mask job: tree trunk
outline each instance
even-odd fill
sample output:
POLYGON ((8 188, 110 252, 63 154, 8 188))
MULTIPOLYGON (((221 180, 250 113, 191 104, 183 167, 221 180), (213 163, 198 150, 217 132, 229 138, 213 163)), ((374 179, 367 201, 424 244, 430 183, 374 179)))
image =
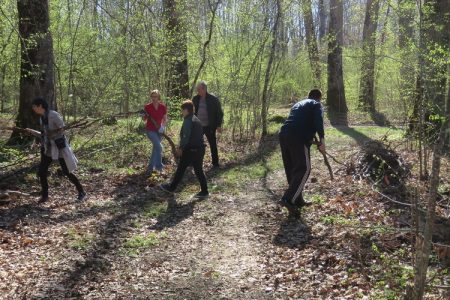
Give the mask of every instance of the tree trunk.
POLYGON ((190 98, 187 52, 187 36, 186 27, 181 17, 181 13, 184 9, 184 1, 174 0, 163 0, 163 5, 166 30, 166 39, 169 43, 167 51, 168 51, 167 59, 169 63, 169 67, 167 72, 168 84, 168 89, 167 94, 169 97, 184 98, 190 98))
POLYGON ((318 38, 319 36, 319 41, 323 41, 325 37, 326 33, 326 29, 327 17, 325 5, 325 0, 319 0, 318 5, 319 25, 319 33, 318 38))
POLYGON ((281 0, 276 0, 277 11, 272 31, 272 43, 270 52, 268 62, 266 69, 265 76, 263 91, 261 107, 262 132, 263 137, 267 135, 267 117, 268 107, 269 85, 273 62, 275 58, 276 50, 278 42, 278 28, 280 21, 282 10, 282 5, 281 0))
POLYGON ((450 19, 449 13, 450 5, 450 0, 425 0, 424 5, 423 21, 424 55, 424 94, 426 103, 430 105, 431 109, 430 113, 443 113, 445 108, 446 96, 447 66, 446 62, 448 59, 447 54, 449 50, 449 36, 448 32, 450 19))
POLYGON ((413 106, 413 111, 409 121, 409 131, 413 133, 421 130, 419 124, 429 121, 429 116, 436 114, 443 114, 445 107, 446 98, 447 72, 447 59, 446 54, 450 49, 450 15, 447 13, 450 9, 450 2, 447 0, 426 0, 423 7, 419 7, 420 18, 419 39, 419 72, 417 76, 416 89, 416 100, 413 106))
POLYGON ((416 12, 415 7, 415 0, 398 0, 399 10, 398 19, 399 31, 398 42, 401 53, 402 63, 400 70, 400 83, 401 87, 400 96, 404 104, 408 107, 414 102, 415 96, 415 68, 414 68, 417 57, 413 50, 413 45, 415 37, 414 34, 414 20, 416 12))
MULTIPOLYGON (((38 128, 38 120, 31 110, 31 103, 34 98, 39 96, 45 98, 52 109, 56 109, 56 105, 54 87, 54 68, 52 38, 49 29, 49 11, 48 0, 18 0, 17 3, 19 22, 19 31, 21 38, 21 61, 20 84, 19 108, 16 123, 17 127, 23 127, 38 128)), ((10 141, 18 136, 13 133, 10 141)))
POLYGON ((0 108, 0 112, 3 113, 5 112, 5 101, 4 90, 6 74, 6 69, 7 65, 5 64, 3 64, 1 72, 0 85, 0 99, 1 103, 0 108))
POLYGON ((313 19, 311 4, 311 0, 302 0, 302 7, 303 15, 305 26, 306 39, 309 57, 314 80, 313 83, 315 88, 321 88, 321 78, 320 61, 314 24, 313 19))
POLYGON ((375 64, 376 56, 375 58, 376 44, 376 33, 377 29, 380 4, 380 0, 368 0, 366 6, 366 11, 363 32, 363 36, 361 72, 359 104, 361 108, 374 112, 375 110, 375 93, 374 89, 375 81, 375 64))
POLYGON ((214 23, 219 5, 221 4, 221 0, 218 0, 214 6, 215 7, 211 7, 211 12, 212 14, 211 19, 209 25, 209 29, 208 38, 203 44, 202 54, 202 58, 200 64, 194 77, 190 91, 189 95, 193 95, 197 81, 206 62, 207 58, 207 50, 212 38, 213 31, 214 27, 214 23))
POLYGON ((328 79, 327 102, 330 115, 337 113, 342 113, 346 114, 348 110, 346 102, 343 74, 342 52, 343 38, 343 0, 330 0, 330 15, 329 26, 328 53, 328 79))
POLYGON ((426 221, 423 236, 419 234, 416 239, 415 271, 414 282, 414 286, 409 299, 419 300, 423 299, 426 285, 426 280, 432 241, 433 228, 435 216, 436 205, 436 201, 438 194, 438 190, 440 179, 440 174, 441 158, 445 144, 445 134, 449 115, 447 110, 446 116, 447 118, 446 122, 440 127, 438 138, 434 146, 434 153, 433 157, 429 191, 427 205, 426 221))

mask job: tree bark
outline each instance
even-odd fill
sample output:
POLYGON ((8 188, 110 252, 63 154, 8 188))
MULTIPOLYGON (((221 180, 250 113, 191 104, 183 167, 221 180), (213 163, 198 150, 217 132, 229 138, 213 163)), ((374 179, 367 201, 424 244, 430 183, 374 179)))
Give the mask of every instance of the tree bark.
POLYGON ((432 106, 430 113, 443 113, 445 107, 446 97, 447 63, 448 58, 446 54, 449 50, 449 36, 448 32, 450 19, 449 13, 450 5, 448 0, 425 0, 424 5, 424 15, 423 34, 425 51, 424 56, 424 76, 423 80, 425 101, 432 106))
POLYGON ((400 94, 403 103, 408 106, 414 102, 415 94, 415 83, 416 73, 414 68, 417 57, 413 50, 413 45, 415 37, 414 34, 414 20, 416 12, 415 7, 415 0, 398 0, 399 9, 398 18, 399 31, 398 42, 401 53, 402 63, 400 70, 401 89, 400 94))
POLYGON ((426 221, 423 236, 419 235, 416 240, 416 246, 414 286, 411 293, 411 298, 414 300, 419 300, 423 299, 426 285, 426 280, 432 241, 433 228, 435 216, 436 205, 436 201, 438 194, 438 190, 440 179, 441 155, 442 157, 445 144, 445 135, 449 114, 448 113, 448 108, 445 117, 448 119, 441 126, 437 140, 434 146, 434 153, 433 157, 429 191, 427 205, 426 221))
POLYGON ((305 25, 306 40, 307 44, 309 58, 314 80, 313 84, 315 88, 321 88, 321 79, 320 60, 318 50, 317 40, 316 37, 311 5, 311 0, 302 0, 302 8, 305 25))
POLYGON ((348 110, 346 102, 343 73, 342 51, 343 39, 343 0, 330 0, 329 38, 328 43, 328 79, 327 102, 330 114, 332 115, 336 113, 342 113, 346 114, 348 110))
POLYGON ((263 137, 267 135, 267 117, 268 107, 269 87, 270 79, 272 68, 273 62, 275 58, 276 50, 278 43, 278 29, 282 11, 282 0, 276 0, 276 7, 277 11, 272 31, 272 43, 270 52, 267 66, 266 68, 264 84, 262 98, 261 109, 262 131, 262 135, 263 137))
MULTIPOLYGON (((23 128, 38 128, 38 120, 31 110, 31 103, 35 97, 39 96, 44 98, 48 101, 50 108, 56 109, 55 93, 54 88, 54 69, 52 37, 49 31, 49 11, 48 0, 18 0, 17 3, 19 22, 19 31, 21 39, 21 58, 19 107, 16 125, 23 128)), ((14 134, 14 132, 10 141, 18 137, 14 134)))
POLYGON ((327 17, 325 5, 325 0, 319 0, 318 5, 319 25, 319 32, 318 37, 321 42, 324 40, 326 33, 326 29, 327 17))
POLYGON ((376 33, 377 29, 380 4, 380 0, 368 0, 366 6, 366 11, 363 32, 363 43, 362 47, 363 53, 361 67, 361 74, 360 87, 359 104, 362 109, 374 112, 375 110, 375 62, 376 58, 375 54, 376 48, 376 33))
POLYGON ((183 99, 182 98, 190 98, 188 64, 187 51, 187 36, 186 27, 181 17, 181 11, 183 11, 184 1, 176 0, 163 0, 163 5, 166 30, 166 38, 168 42, 167 59, 169 63, 169 67, 167 72, 168 84, 167 96, 183 99))

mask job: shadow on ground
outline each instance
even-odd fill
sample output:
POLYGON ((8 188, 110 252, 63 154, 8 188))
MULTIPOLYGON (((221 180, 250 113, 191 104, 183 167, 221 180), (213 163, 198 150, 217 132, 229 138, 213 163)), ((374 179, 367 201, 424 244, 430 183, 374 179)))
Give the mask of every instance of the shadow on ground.
MULTIPOLYGON (((97 282, 111 270, 111 256, 117 255, 122 245, 127 228, 134 219, 139 218, 146 205, 153 202, 157 202, 157 198, 164 197, 168 203, 168 210, 157 218, 157 223, 151 228, 158 230, 175 226, 192 215, 195 205, 201 200, 195 200, 186 204, 176 205, 174 197, 154 190, 151 195, 143 193, 146 183, 142 174, 127 176, 122 184, 118 185, 112 193, 117 196, 114 200, 119 207, 115 210, 119 212, 106 222, 98 226, 97 230, 98 236, 93 244, 85 254, 82 262, 76 264, 73 269, 63 275, 62 279, 48 286, 43 293, 39 293, 36 297, 41 298, 80 297, 79 287, 86 281, 97 282)), ((212 178, 224 172, 237 166, 248 165, 257 162, 262 156, 271 154, 276 149, 277 135, 273 133, 262 140, 256 152, 250 154, 240 161, 227 164, 217 171, 213 170, 207 173, 208 178, 212 178)), ((60 217, 60 221, 66 221, 70 216, 60 217)), ((89 211, 79 213, 82 218, 84 213, 92 215, 89 211)), ((188 182, 192 182, 196 178, 191 178, 188 182)))
POLYGON ((302 220, 285 219, 281 224, 278 232, 274 238, 273 237, 273 242, 275 245, 295 249, 303 249, 308 243, 311 231, 309 226, 302 220))

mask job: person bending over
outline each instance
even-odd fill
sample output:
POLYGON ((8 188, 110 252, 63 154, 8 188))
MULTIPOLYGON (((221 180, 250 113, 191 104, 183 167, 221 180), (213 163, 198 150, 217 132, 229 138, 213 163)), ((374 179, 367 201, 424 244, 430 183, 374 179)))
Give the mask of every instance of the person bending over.
POLYGON ((183 118, 184 118, 180 134, 180 140, 179 153, 181 157, 177 167, 177 169, 171 183, 167 184, 163 184, 159 187, 166 192, 174 192, 181 181, 184 174, 187 168, 192 165, 195 173, 200 183, 201 191, 195 195, 196 198, 204 198, 209 196, 206 178, 203 169, 203 161, 205 153, 205 148, 202 125, 199 119, 194 114, 194 106, 192 101, 186 99, 181 106, 183 118))
POLYGON ((49 199, 48 174, 48 169, 53 160, 58 160, 64 175, 68 177, 69 181, 74 184, 78 192, 77 201, 83 201, 87 195, 78 179, 73 173, 76 170, 78 162, 64 135, 64 122, 60 114, 55 111, 49 109, 48 103, 42 98, 37 98, 32 101, 32 109, 40 118, 41 132, 28 128, 24 129, 29 133, 41 139, 41 159, 38 171, 38 176, 40 180, 41 188, 41 196, 39 203, 45 202, 49 199))
POLYGON ((300 218, 299 208, 308 204, 303 198, 303 189, 311 171, 310 152, 310 148, 316 133, 319 135, 320 140, 318 148, 321 152, 325 152, 323 116, 323 109, 320 102, 322 97, 321 91, 317 89, 311 90, 307 99, 298 102, 293 106, 287 119, 282 126, 279 135, 279 139, 282 157, 286 175, 289 186, 282 197, 280 204, 287 208, 291 217, 300 218))

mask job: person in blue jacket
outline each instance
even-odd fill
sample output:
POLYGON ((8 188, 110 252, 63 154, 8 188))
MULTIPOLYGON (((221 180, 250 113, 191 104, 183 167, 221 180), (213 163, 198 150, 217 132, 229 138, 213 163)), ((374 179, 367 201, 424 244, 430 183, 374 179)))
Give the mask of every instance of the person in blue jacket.
POLYGON ((280 200, 280 204, 288 209, 290 217, 300 218, 299 208, 308 204, 303 198, 302 192, 311 170, 310 155, 310 148, 317 133, 320 139, 318 147, 321 152, 325 152, 323 114, 323 108, 320 102, 322 97, 321 90, 314 89, 309 92, 308 99, 297 102, 291 109, 289 116, 282 126, 279 135, 279 139, 282 157, 286 175, 289 186, 280 200))

